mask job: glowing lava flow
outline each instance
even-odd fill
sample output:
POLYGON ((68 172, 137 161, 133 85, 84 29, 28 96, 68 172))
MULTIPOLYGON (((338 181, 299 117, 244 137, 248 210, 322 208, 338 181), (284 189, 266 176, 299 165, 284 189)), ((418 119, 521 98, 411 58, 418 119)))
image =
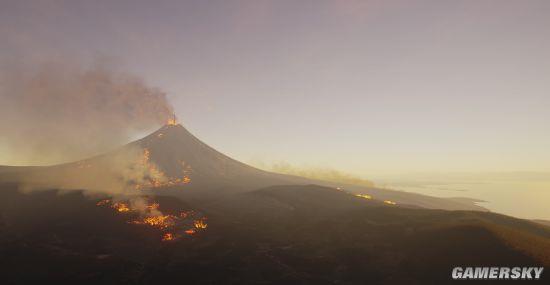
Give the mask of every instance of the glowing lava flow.
POLYGON ((161 229, 166 229, 175 225, 174 216, 170 215, 160 215, 158 216, 146 217, 142 219, 138 220, 131 221, 131 223, 136 224, 148 225, 154 227, 161 229))
POLYGON ((129 212, 130 210, 129 205, 125 203, 117 202, 112 205, 112 208, 116 209, 119 212, 129 212))
POLYGON ((141 157, 138 163, 139 166, 143 167, 147 171, 147 175, 145 175, 145 181, 141 183, 138 183, 134 186, 136 190, 139 190, 147 188, 155 188, 168 187, 179 186, 187 184, 191 182, 190 175, 192 171, 191 165, 187 165, 182 160, 181 165, 182 177, 169 177, 163 172, 153 163, 150 162, 150 156, 151 154, 149 149, 145 148, 141 157))
POLYGON ((355 196, 367 199, 372 199, 372 196, 365 194, 356 194, 355 196))
POLYGON ((206 222, 207 218, 199 213, 194 211, 180 211, 177 215, 167 214, 163 214, 159 209, 159 204, 154 202, 146 201, 146 205, 138 208, 131 203, 121 202, 113 202, 109 198, 96 203, 97 206, 108 206, 120 213, 139 214, 139 218, 129 221, 130 224, 141 225, 147 226, 158 229, 162 232, 161 241, 171 241, 176 240, 186 235, 194 235, 200 231, 204 231, 208 226, 206 222))
POLYGON ((166 123, 166 125, 173 126, 177 125, 177 122, 175 118, 170 118, 172 119, 168 119, 166 123))
POLYGON ((170 118, 166 121, 166 125, 170 126, 174 126, 177 125, 177 120, 175 114, 173 114, 172 118, 170 118))
POLYGON ((171 241, 175 239, 174 235, 171 233, 165 233, 162 238, 162 241, 171 241))
POLYGON ((106 200, 101 200, 95 204, 98 206, 101 206, 106 205, 111 203, 111 200, 109 199, 104 199, 106 200))
POLYGON ((193 221, 195 222, 194 223, 195 228, 200 229, 206 229, 207 227, 206 221, 205 223, 206 218, 202 218, 198 220, 193 221))
MULTIPOLYGON (((355 194, 355 196, 360 197, 366 199, 370 199, 368 200, 372 199, 372 196, 365 194, 355 194)), ((383 203, 390 205, 396 205, 397 203, 393 201, 389 200, 384 200, 383 203)))

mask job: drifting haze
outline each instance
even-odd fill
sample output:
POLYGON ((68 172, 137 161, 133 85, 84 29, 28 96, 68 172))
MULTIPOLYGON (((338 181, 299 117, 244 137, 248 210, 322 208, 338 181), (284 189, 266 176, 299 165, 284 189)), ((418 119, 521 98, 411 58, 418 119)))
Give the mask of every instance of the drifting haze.
MULTIPOLYGON (((68 1, 60 0, 38 1, 2 0, 0 6, 0 59, 72 58, 79 63, 100 54, 114 57, 130 71, 163 88, 188 129, 215 148, 242 161, 258 157, 265 161, 287 161, 295 165, 322 165, 360 175, 424 172, 550 171, 550 134, 547 130, 550 119, 550 54, 550 1, 481 0, 477 1, 407 0, 335 0, 301 1, 278 0, 182 1, 68 1)), ((0 165, 11 162, 0 157, 0 165)), ((8 152, 0 145, 1 156, 8 152)))
POLYGON ((329 181, 338 183, 374 187, 374 183, 370 181, 351 174, 342 172, 334 169, 323 167, 301 167, 295 166, 287 162, 277 162, 270 165, 267 165, 263 163, 253 163, 258 167, 270 171, 278 173, 299 176, 319 180, 329 181))
POLYGON ((148 156, 144 156, 144 148, 130 145, 94 159, 49 167, 37 168, 20 174, 0 176, 0 181, 9 181, 14 178, 21 192, 28 193, 36 191, 55 189, 60 193, 75 191, 80 191, 84 194, 93 198, 108 197, 114 202, 121 201, 128 201, 132 209, 137 211, 143 216, 161 216, 162 212, 155 208, 149 207, 145 198, 135 194, 139 193, 144 194, 143 188, 141 192, 136 192, 136 185, 144 185, 153 178, 160 183, 166 182, 167 178, 163 173, 157 170, 159 167, 148 159, 148 156))
POLYGON ((0 87, 0 105, 2 138, 0 144, 7 151, 3 152, 2 162, 15 165, 35 164, 50 164, 68 161, 103 152, 111 148, 127 142, 131 134, 148 130, 165 122, 171 115, 173 111, 163 92, 147 85, 140 78, 117 70, 101 63, 86 66, 70 63, 49 62, 36 65, 22 64, 12 64, 2 69, 0 87))
POLYGON ((133 187, 130 183, 143 183, 146 177, 152 176, 151 171, 140 162, 142 151, 139 147, 126 147, 116 152, 100 157, 92 162, 86 160, 75 163, 62 165, 51 168, 41 168, 24 174, 24 176, 14 176, 13 178, 20 183, 20 187, 23 192, 28 192, 38 190, 59 189, 63 191, 80 190, 84 190, 88 193, 99 193, 117 196, 132 193, 133 187))

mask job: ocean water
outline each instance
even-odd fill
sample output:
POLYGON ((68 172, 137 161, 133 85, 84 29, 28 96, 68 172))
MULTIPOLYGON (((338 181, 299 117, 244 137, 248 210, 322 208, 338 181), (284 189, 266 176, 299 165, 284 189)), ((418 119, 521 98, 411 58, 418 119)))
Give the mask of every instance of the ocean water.
POLYGON ((541 219, 550 220, 550 174, 541 173, 519 174, 515 173, 508 175, 502 174, 482 175, 478 174, 472 175, 438 175, 428 176, 424 174, 416 176, 412 175, 406 175, 399 177, 387 177, 374 179, 375 184, 381 187, 429 195, 439 197, 464 197, 477 199, 485 201, 478 204, 492 211, 520 218, 531 219, 541 219))

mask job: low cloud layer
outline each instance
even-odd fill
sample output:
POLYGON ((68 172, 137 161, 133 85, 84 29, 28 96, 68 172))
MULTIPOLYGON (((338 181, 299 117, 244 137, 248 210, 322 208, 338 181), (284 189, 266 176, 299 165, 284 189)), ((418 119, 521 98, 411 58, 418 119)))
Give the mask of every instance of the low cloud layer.
POLYGON ((128 141, 131 135, 151 129, 164 123, 174 111, 161 90, 149 86, 140 78, 115 69, 107 65, 96 63, 90 66, 68 63, 51 62, 38 64, 5 64, 0 72, 0 164, 25 165, 43 165, 70 161, 101 153, 128 141))

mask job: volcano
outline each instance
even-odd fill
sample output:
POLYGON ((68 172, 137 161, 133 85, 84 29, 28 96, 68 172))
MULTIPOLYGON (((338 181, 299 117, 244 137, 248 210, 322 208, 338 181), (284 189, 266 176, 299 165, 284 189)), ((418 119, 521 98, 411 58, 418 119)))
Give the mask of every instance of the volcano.
MULTIPOLYGON (((271 186, 292 185, 308 185, 312 184, 340 189, 352 194, 361 195, 401 206, 451 210, 478 210, 485 211, 486 209, 475 204, 473 200, 462 198, 440 198, 399 191, 354 185, 345 185, 333 182, 317 180, 265 171, 245 164, 219 152, 198 139, 180 124, 172 122, 145 137, 106 154, 75 162, 51 166, 33 167, 0 167, 0 181, 18 182, 31 187, 73 189, 93 189, 110 192, 118 192, 130 185, 131 190, 146 191, 163 191, 164 195, 179 196, 192 195, 205 197, 247 192, 271 186)), ((129 189, 122 191, 128 194, 129 189)))
POLYGON ((199 189, 205 191, 215 190, 219 191, 242 192, 273 185, 294 184, 305 184, 309 183, 308 179, 268 172, 250 166, 233 159, 212 148, 194 136, 180 124, 162 126, 159 130, 139 140, 131 143, 126 147, 138 147, 149 151, 151 161, 160 167, 165 174, 170 177, 180 177, 186 171, 191 181, 182 186, 185 190, 191 190, 199 189))
POLYGON ((41 167, 0 167, 0 252, 5 253, 0 265, 4 269, 6 284, 31 284, 46 281, 53 283, 65 282, 89 284, 115 283, 148 284, 186 282, 196 284, 366 284, 448 284, 451 269, 459 264, 490 266, 501 264, 520 267, 550 264, 550 228, 528 221, 482 211, 446 211, 432 209, 467 210, 484 210, 462 199, 444 199, 391 190, 345 185, 264 171, 234 160, 203 143, 180 125, 168 124, 148 136, 102 155, 71 163, 41 167), (46 190, 21 193, 21 188, 46 190), (86 191, 99 192, 103 197, 87 195, 86 191), (83 190, 59 195, 59 190, 83 190))

